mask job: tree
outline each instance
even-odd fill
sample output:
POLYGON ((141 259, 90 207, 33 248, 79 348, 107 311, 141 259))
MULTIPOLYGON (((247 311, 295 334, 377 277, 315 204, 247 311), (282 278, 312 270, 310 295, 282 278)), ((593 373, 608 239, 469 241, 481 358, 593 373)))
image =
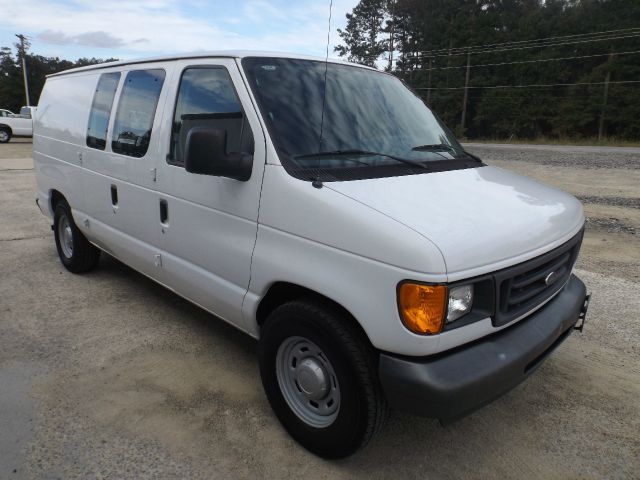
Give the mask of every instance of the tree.
POLYGON ((16 112, 24 102, 24 95, 22 74, 17 65, 16 61, 13 57, 10 48, 3 46, 0 50, 0 108, 4 108, 16 112))
POLYGON ((350 61, 367 65, 374 66, 376 61, 387 49, 387 42, 380 38, 383 31, 383 25, 387 12, 388 2, 384 0, 361 0, 351 14, 347 14, 347 24, 345 30, 338 29, 339 34, 345 44, 335 47, 335 51, 341 56, 347 56, 350 61))
POLYGON ((465 136, 490 138, 552 136, 591 137, 596 135, 604 112, 604 135, 630 139, 640 139, 640 83, 618 83, 640 79, 640 53, 625 53, 609 58, 609 52, 640 52, 640 3, 635 0, 450 0, 361 0, 347 17, 347 27, 340 33, 343 43, 335 50, 354 61, 374 66, 383 55, 396 61, 385 62, 384 67, 413 86, 446 123, 455 129, 459 124, 463 104, 467 53, 471 51, 470 86, 466 107, 465 136), (617 31, 635 28, 606 41, 586 41, 598 32, 617 31), (605 106, 603 83, 607 77, 611 80, 605 106), (593 82, 592 86, 570 85, 593 82), (560 40, 539 42, 536 39, 554 39, 560 40))
POLYGON ((55 73, 73 68, 116 60, 112 59, 105 60, 93 58, 81 58, 74 62, 54 57, 46 57, 38 55, 30 55, 27 50, 28 43, 23 50, 21 43, 15 43, 16 53, 15 58, 10 47, 0 47, 0 108, 18 112, 21 106, 25 104, 24 87, 21 62, 24 55, 27 68, 30 96, 30 100, 35 104, 40 95, 45 82, 46 76, 55 73))

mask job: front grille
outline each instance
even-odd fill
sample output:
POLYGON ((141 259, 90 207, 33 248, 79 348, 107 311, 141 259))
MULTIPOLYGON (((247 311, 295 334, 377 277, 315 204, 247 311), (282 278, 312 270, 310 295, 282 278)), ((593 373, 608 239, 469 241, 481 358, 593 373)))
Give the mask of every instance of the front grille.
POLYGON ((561 246, 541 256, 495 273, 496 299, 496 310, 493 320, 494 326, 500 326, 508 323, 530 311, 550 298, 564 286, 570 275, 579 251, 584 231, 582 229, 577 235, 561 246))

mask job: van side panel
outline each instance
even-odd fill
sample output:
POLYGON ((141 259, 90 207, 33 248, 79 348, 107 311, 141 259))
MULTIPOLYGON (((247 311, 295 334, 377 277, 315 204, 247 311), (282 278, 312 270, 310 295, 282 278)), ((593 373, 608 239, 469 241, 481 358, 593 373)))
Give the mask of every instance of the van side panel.
POLYGON ((48 78, 39 101, 39 107, 36 111, 34 125, 33 152, 38 189, 39 200, 43 206, 48 205, 51 191, 58 190, 66 197, 73 210, 84 210, 85 206, 81 185, 81 156, 84 146, 89 110, 98 77, 97 72, 80 75, 48 78))
POLYGON ((159 238, 161 227, 159 223, 159 203, 156 187, 154 170, 158 162, 162 140, 161 129, 162 117, 174 62, 157 63, 143 63, 116 69, 107 69, 100 74, 117 72, 121 74, 111 107, 108 132, 104 149, 85 146, 83 183, 87 205, 86 212, 92 226, 86 236, 98 246, 138 271, 163 284, 165 279, 161 263, 156 258, 160 253, 159 238), (142 119, 150 122, 151 129, 148 148, 145 154, 141 157, 113 151, 114 129, 115 120, 123 107, 121 101, 125 92, 124 86, 130 73, 150 70, 163 71, 163 80, 156 99, 155 94, 148 98, 148 104, 138 106, 139 110, 155 103, 155 109, 151 117, 142 119))

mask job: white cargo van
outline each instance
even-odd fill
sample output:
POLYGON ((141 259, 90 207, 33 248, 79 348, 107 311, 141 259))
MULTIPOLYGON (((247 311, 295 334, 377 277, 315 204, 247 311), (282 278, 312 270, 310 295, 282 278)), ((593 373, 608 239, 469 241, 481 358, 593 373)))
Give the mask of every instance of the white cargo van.
POLYGON ((344 457, 366 443, 381 425, 389 407, 448 421, 472 412, 522 382, 584 319, 588 302, 584 284, 571 272, 583 237, 584 219, 581 203, 569 195, 507 171, 489 166, 465 151, 432 111, 396 77, 357 65, 302 56, 231 52, 218 52, 95 65, 48 76, 36 114, 34 153, 40 210, 51 218, 59 257, 66 268, 76 274, 95 268, 102 250, 259 340, 259 358, 263 387, 277 417, 296 440, 323 457, 344 457))

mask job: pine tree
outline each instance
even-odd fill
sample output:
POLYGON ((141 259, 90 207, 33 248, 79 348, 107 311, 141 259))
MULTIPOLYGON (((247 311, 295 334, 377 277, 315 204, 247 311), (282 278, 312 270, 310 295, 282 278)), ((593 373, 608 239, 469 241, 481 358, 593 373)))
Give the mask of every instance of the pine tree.
MULTIPOLYGON (((640 3, 635 0, 432 0, 361 0, 347 17, 347 27, 340 33, 343 43, 335 50, 352 61, 385 67, 414 87, 446 123, 454 129, 458 126, 463 105, 467 52, 464 47, 604 32, 640 27, 640 3)), ((608 56, 609 52, 640 52, 640 31, 634 35, 609 41, 561 43, 530 48, 494 49, 490 47, 472 50, 469 93, 466 105, 465 135, 489 138, 553 136, 597 137, 601 122, 604 135, 628 139, 640 139, 640 84, 614 82, 640 79, 640 54, 634 53, 608 56), (550 85, 554 86, 491 89, 484 86, 503 86, 550 85), (611 80, 605 106, 603 87, 605 77, 611 80), (554 84, 596 83, 590 86, 554 84)))

